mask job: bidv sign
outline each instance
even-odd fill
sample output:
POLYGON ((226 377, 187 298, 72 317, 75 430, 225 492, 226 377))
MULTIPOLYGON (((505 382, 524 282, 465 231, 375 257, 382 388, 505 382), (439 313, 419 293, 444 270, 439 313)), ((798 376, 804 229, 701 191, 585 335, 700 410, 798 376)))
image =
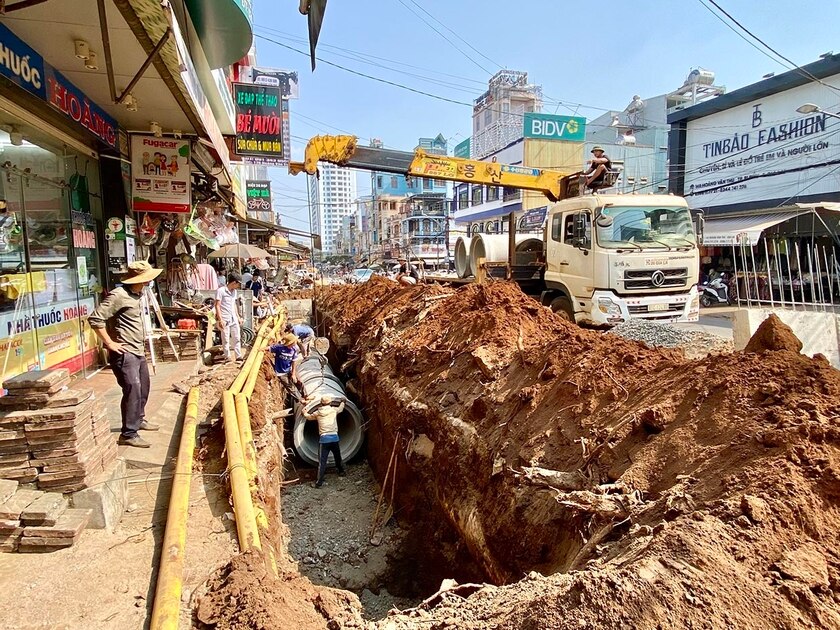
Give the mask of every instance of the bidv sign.
POLYGON ((566 116, 537 113, 525 113, 524 118, 524 134, 525 138, 531 138, 582 142, 585 138, 585 118, 581 117, 566 116))

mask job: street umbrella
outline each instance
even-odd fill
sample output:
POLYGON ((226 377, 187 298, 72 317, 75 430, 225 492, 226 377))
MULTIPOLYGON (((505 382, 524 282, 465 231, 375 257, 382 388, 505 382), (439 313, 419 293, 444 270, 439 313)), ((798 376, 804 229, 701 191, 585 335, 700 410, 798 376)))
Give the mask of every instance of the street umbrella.
POLYGON ((224 246, 219 249, 214 251, 208 255, 208 258, 230 258, 239 259, 266 258, 271 257, 270 253, 258 247, 247 244, 238 243, 224 246))

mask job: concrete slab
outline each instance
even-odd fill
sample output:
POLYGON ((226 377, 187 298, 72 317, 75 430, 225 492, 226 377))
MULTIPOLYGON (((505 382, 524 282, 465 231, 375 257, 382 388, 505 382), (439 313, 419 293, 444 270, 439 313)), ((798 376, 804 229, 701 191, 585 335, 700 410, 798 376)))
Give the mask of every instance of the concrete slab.
POLYGON ((834 367, 840 368, 840 315, 830 312, 807 311, 776 308, 753 308, 751 309, 741 309, 734 314, 733 323, 734 342, 736 350, 742 350, 763 321, 772 313, 777 315, 784 323, 788 325, 803 343, 803 353, 809 356, 819 353, 824 355, 834 367))
POLYGON ((107 529, 113 532, 119 523, 129 503, 129 488, 126 470, 126 463, 124 459, 117 459, 111 469, 101 479, 92 483, 90 487, 71 494, 70 499, 73 508, 91 510, 91 516, 87 526, 92 529, 107 529))

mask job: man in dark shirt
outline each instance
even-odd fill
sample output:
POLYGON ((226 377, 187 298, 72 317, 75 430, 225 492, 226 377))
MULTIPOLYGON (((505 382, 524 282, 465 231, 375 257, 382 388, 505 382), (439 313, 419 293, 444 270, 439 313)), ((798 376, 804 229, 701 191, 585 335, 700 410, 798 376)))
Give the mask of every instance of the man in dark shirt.
POLYGON ((588 170, 583 173, 586 177, 585 183, 586 187, 594 190, 602 184, 608 171, 612 169, 611 161, 601 146, 594 146, 591 152, 594 156, 590 163, 588 170))
POLYGON ((145 420, 145 406, 149 397, 150 381, 145 354, 145 331, 143 321, 142 295, 145 289, 163 270, 152 268, 146 261, 136 261, 128 264, 128 275, 122 279, 123 286, 115 289, 89 316, 89 325, 103 342, 109 353, 109 362, 123 393, 121 404, 122 426, 118 444, 148 449, 151 444, 138 435, 138 430, 156 431, 160 427, 145 420))
POLYGON ((400 257, 398 260, 399 266, 397 272, 396 280, 401 284, 408 285, 414 285, 418 283, 420 278, 419 273, 415 267, 409 263, 405 257, 400 257))

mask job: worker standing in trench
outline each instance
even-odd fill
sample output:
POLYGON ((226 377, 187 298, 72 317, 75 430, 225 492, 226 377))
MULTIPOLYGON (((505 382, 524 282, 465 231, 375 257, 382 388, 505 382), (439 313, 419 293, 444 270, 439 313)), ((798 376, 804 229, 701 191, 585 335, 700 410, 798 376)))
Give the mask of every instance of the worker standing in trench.
POLYGON ((340 451, 337 418, 338 414, 344 410, 344 400, 334 400, 328 396, 322 396, 319 404, 314 407, 311 411, 303 410, 303 416, 310 421, 317 420, 319 433, 319 456, 318 477, 314 487, 319 488, 323 487, 329 453, 333 453, 339 476, 345 476, 346 472, 342 460, 340 451))
POLYGON ((285 327, 285 332, 293 334, 297 337, 299 341, 298 346, 304 360, 309 357, 311 344, 315 336, 314 330, 308 325, 304 323, 299 323, 294 325, 288 323, 285 327))
POLYGON ((274 356, 274 370, 286 390, 298 401, 307 401, 311 399, 306 396, 304 385, 297 373, 297 367, 302 358, 298 348, 299 340, 293 333, 285 333, 277 344, 272 344, 265 348, 265 352, 271 352, 274 356))

